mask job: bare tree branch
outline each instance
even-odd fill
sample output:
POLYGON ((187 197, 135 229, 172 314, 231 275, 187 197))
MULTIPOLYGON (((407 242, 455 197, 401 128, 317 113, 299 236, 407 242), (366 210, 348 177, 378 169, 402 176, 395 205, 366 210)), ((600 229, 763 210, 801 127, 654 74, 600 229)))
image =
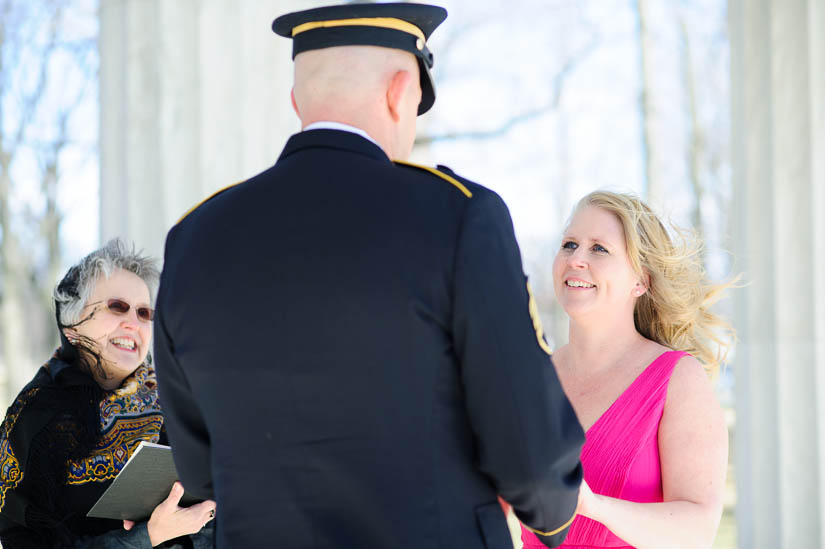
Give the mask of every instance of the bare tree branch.
POLYGON ((47 43, 43 50, 41 62, 37 82, 31 94, 24 97, 20 104, 21 109, 21 113, 19 122, 12 145, 12 147, 16 147, 23 141, 26 129, 28 128, 40 104, 48 82, 48 77, 49 61, 52 57, 57 45, 57 30, 62 9, 59 5, 53 17, 49 22, 49 35, 47 43))
POLYGON ((528 122, 558 108, 563 92, 566 80, 570 73, 592 53, 600 42, 599 35, 593 34, 587 44, 574 54, 568 58, 562 67, 551 79, 552 93, 547 103, 520 113, 510 118, 495 128, 469 131, 463 130, 431 135, 421 135, 416 138, 415 145, 424 146, 440 141, 460 139, 479 140, 489 139, 502 136, 518 125, 528 122))

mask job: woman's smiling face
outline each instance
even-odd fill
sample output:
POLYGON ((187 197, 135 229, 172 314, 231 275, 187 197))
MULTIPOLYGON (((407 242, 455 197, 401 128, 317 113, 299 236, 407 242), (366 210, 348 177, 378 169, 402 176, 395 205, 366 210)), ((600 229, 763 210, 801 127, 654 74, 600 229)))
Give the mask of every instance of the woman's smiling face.
MULTIPOLYGON (((67 332, 68 337, 72 337, 71 331, 82 337, 82 344, 93 344, 93 350, 100 356, 107 379, 97 379, 99 384, 106 389, 116 389, 145 359, 149 351, 152 334, 152 321, 138 316, 138 308, 151 308, 149 288, 137 274, 117 268, 109 277, 101 276, 96 282, 82 315, 85 320, 67 332), (119 300, 129 305, 129 309, 124 313, 119 313, 109 307, 109 302, 114 299, 119 300)), ((92 371, 97 378, 99 373, 92 371)))
POLYGON ((611 316, 615 312, 629 307, 631 312, 636 298, 644 292, 639 275, 634 272, 627 255, 624 231, 621 223, 615 215, 597 206, 588 205, 578 210, 573 216, 562 238, 561 246, 554 260, 553 269, 554 288, 557 299, 571 319, 595 312, 611 316))

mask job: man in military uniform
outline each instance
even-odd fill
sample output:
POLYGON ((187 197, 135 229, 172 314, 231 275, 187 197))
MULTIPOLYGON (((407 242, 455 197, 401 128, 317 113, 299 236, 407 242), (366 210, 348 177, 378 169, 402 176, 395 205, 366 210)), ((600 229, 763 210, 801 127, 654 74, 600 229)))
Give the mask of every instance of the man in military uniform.
POLYGON ((436 97, 429 71, 434 59, 425 42, 447 15, 441 7, 399 3, 332 6, 283 15, 272 24, 276 33, 294 40, 295 78, 292 101, 304 130, 290 138, 274 167, 203 202, 169 231, 155 326, 157 367, 167 427, 182 482, 193 495, 217 500, 217 546, 237 548, 510 548, 512 543, 497 495, 513 505, 516 515, 549 546, 560 544, 575 512, 581 473, 579 454, 584 435, 556 377, 525 278, 508 210, 498 195, 449 171, 405 164, 414 142, 416 116, 430 108, 436 97))

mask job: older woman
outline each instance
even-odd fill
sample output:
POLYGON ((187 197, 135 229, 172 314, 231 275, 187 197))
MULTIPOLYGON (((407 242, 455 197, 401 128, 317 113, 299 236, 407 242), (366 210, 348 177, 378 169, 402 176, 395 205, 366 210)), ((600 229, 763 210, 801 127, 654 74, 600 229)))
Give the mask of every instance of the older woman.
MULTIPOLYGON (((569 317, 569 341, 552 355, 560 380, 587 434, 581 457, 585 475, 578 512, 563 547, 612 548, 711 547, 721 515, 727 455, 727 434, 724 418, 704 370, 717 368, 726 347, 725 334, 733 331, 708 308, 728 285, 710 285, 701 266, 699 243, 687 238, 672 240, 662 223, 648 206, 633 196, 599 191, 584 197, 578 204, 565 231, 553 265, 553 279, 557 299, 569 317)), ((524 547, 543 547, 532 533, 523 529, 524 547)))
POLYGON ((5 549, 37 547, 136 548, 162 546, 211 546, 211 530, 186 538, 181 537, 200 532, 214 515, 215 504, 210 500, 184 509, 177 505, 184 491, 178 482, 145 524, 86 518, 86 513, 114 479, 141 441, 166 443, 154 369, 149 358, 153 320, 152 297, 160 277, 155 261, 127 249, 119 240, 112 240, 70 269, 53 293, 61 346, 16 398, 0 427, 0 541, 5 549))

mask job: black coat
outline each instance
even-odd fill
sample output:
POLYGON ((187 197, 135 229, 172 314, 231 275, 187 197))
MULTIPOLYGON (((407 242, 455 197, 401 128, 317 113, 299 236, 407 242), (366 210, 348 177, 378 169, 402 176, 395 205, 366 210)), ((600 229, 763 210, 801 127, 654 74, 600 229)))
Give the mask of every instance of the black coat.
MULTIPOLYGON (((155 382, 153 370, 140 369, 140 376, 127 378, 125 386, 137 380, 141 390, 119 395, 115 392, 104 392, 92 377, 75 365, 53 356, 37 373, 32 381, 23 388, 8 410, 0 428, 0 540, 4 549, 147 549, 152 548, 146 522, 140 522, 128 531, 124 530, 122 521, 86 517, 87 513, 111 483, 141 439, 166 443, 162 414, 156 404, 155 382), (101 430, 101 402, 107 405, 106 430, 101 430)), ((211 526, 197 535, 168 541, 160 546, 179 549, 213 547, 211 526)))
MULTIPOLYGON (((513 546, 496 495, 510 501, 525 524, 547 533, 568 524, 576 507, 583 433, 561 389, 534 316, 528 312, 529 295, 508 210, 496 193, 452 174, 392 163, 380 148, 356 134, 332 130, 312 130, 292 136, 274 167, 209 199, 180 221, 168 234, 155 326, 159 388, 175 459, 188 492, 217 499, 218 547, 341 548, 500 548, 513 546)), ((543 539, 549 544, 561 543, 565 529, 543 539)))

